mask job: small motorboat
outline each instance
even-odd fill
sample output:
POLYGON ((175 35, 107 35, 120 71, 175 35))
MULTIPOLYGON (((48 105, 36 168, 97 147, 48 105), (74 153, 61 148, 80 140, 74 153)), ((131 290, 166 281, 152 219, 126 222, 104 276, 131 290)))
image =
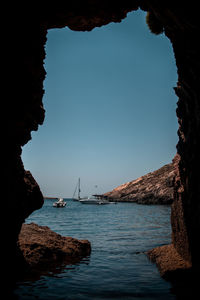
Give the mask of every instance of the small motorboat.
POLYGON ((65 207, 66 205, 66 203, 63 198, 59 198, 58 201, 57 201, 53 203, 53 207, 65 207))

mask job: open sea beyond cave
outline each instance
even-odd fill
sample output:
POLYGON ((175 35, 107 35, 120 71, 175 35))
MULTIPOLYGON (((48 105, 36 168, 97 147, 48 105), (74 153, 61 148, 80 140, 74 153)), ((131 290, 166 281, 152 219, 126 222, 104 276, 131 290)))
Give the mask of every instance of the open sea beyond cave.
POLYGON ((161 278, 156 266, 150 262, 145 252, 155 247, 170 243, 171 239, 170 212, 170 206, 152 205, 140 205, 133 203, 123 203, 104 205, 93 205, 83 204, 66 198, 67 206, 63 208, 53 208, 53 200, 45 200, 43 208, 35 212, 27 219, 26 223, 34 222, 38 224, 47 226, 58 233, 65 236, 70 236, 80 239, 87 239, 91 242, 92 248, 91 256, 85 258, 78 264, 65 266, 57 270, 53 273, 43 276, 36 280, 29 280, 18 283, 15 292, 19 299, 70 299, 83 300, 90 299, 94 300, 99 299, 153 299, 175 299, 175 295, 171 292, 171 285, 161 278))

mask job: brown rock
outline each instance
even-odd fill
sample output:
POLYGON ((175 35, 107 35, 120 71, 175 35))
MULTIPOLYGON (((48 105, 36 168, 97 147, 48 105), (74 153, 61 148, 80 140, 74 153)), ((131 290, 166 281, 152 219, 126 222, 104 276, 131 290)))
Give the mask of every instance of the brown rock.
POLYGON ((151 261, 155 262, 158 267, 159 270, 162 277, 166 279, 173 279, 178 273, 180 277, 180 273, 184 274, 191 269, 191 264, 187 261, 183 260, 183 259, 178 253, 172 244, 168 245, 167 245, 155 248, 147 252, 147 254, 149 257, 151 261))
POLYGON ((136 202, 142 204, 171 204, 173 200, 174 186, 174 181, 175 171, 174 164, 172 163, 166 165, 159 169, 153 172, 147 174, 137 179, 124 184, 116 188, 112 191, 105 194, 103 194, 109 198, 117 200, 115 201, 136 202))
POLYGON ((18 240, 19 247, 24 257, 26 264, 32 269, 42 268, 46 270, 59 264, 60 263, 69 264, 77 262, 82 258, 90 254, 91 250, 91 246, 89 241, 85 240, 79 240, 74 238, 68 237, 64 237, 56 233, 51 230, 46 226, 40 226, 34 223, 29 224, 23 224, 19 237, 19 242, 18 240))

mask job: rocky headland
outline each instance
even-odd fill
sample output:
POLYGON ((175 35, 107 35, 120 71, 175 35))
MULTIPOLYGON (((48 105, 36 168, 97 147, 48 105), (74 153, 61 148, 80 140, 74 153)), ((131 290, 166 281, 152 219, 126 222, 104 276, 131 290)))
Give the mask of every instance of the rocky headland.
MULTIPOLYGON (((80 240, 70 237, 65 237, 53 231, 46 226, 40 226, 34 223, 29 224, 23 224, 19 237, 18 244, 21 255, 22 266, 24 266, 25 274, 30 273, 31 275, 36 274, 42 275, 42 273, 51 271, 60 267, 64 265, 77 263, 84 257, 88 256, 91 251, 91 246, 89 240, 80 240)), ((22 269, 22 276, 24 275, 22 269)))
POLYGON ((153 172, 147 174, 134 180, 121 185, 117 187, 110 192, 103 194, 109 199, 121 202, 135 202, 141 204, 171 204, 173 201, 174 186, 175 166, 173 161, 172 163, 168 164, 153 172))

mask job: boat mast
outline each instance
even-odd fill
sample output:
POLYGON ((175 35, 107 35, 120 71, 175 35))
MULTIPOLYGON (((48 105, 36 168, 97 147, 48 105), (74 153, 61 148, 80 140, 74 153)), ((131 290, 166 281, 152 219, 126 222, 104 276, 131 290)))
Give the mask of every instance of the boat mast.
POLYGON ((81 189, 80 188, 80 177, 78 180, 78 199, 80 200, 81 199, 80 196, 81 189))

